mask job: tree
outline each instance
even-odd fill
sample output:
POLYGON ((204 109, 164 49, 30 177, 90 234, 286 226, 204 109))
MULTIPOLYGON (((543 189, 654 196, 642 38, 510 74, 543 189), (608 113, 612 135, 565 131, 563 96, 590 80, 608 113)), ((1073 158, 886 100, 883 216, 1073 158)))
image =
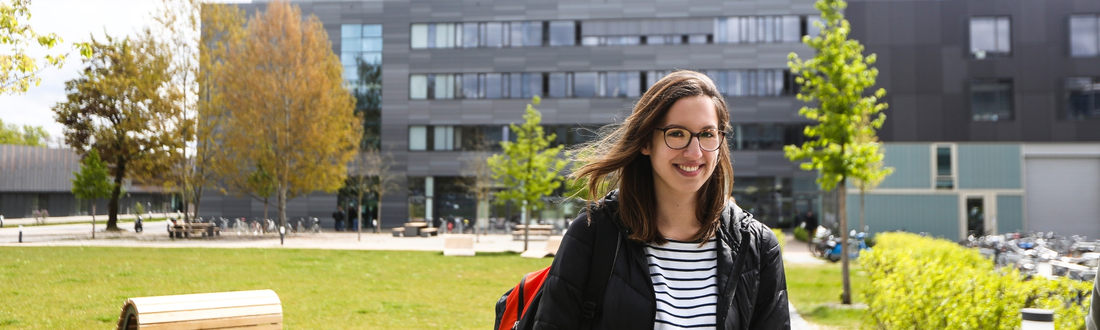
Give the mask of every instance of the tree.
MULTIPOLYGON (((180 195, 184 210, 192 210, 197 215, 200 211, 200 204, 205 188, 214 184, 216 173, 213 162, 219 158, 216 142, 224 126, 226 111, 217 98, 213 98, 211 93, 205 93, 201 99, 199 92, 213 88, 209 80, 214 71, 220 69, 216 59, 222 57, 227 37, 202 39, 202 35, 239 37, 243 32, 245 21, 243 11, 236 7, 223 4, 204 4, 197 0, 163 0, 153 16, 154 25, 144 30, 148 38, 158 39, 169 51, 169 71, 170 83, 166 86, 182 96, 177 99, 180 110, 174 121, 179 128, 177 139, 185 145, 184 149, 173 153, 175 157, 169 161, 171 167, 164 182, 167 189, 177 191, 180 195)), ((184 212, 184 219, 189 222, 190 212, 184 212)))
MULTIPOLYGON (((33 83, 36 87, 41 81, 38 76, 40 61, 26 53, 26 48, 34 44, 50 49, 63 40, 54 33, 42 35, 34 31, 25 21, 31 18, 29 7, 32 0, 12 0, 11 2, 5 1, 0 2, 0 47, 4 48, 0 53, 0 95, 7 94, 18 94, 26 92, 33 83)), ((61 67, 65 59, 65 54, 45 55, 42 62, 46 66, 61 67)), ((84 52, 85 56, 91 55, 84 52)))
POLYGON ((542 114, 533 107, 541 102, 537 95, 527 107, 524 117, 525 122, 521 127, 511 123, 510 129, 516 136, 516 142, 504 141, 500 142, 505 153, 492 156, 487 160, 492 172, 492 177, 506 187, 515 187, 497 193, 498 201, 511 201, 522 204, 522 214, 524 221, 524 250, 528 250, 529 208, 540 208, 543 204, 542 197, 550 194, 562 184, 563 177, 559 172, 568 162, 558 156, 565 146, 549 147, 556 138, 555 134, 545 135, 540 123, 542 114))
POLYGON ((182 126, 177 125, 179 93, 170 89, 169 61, 165 47, 146 37, 118 39, 106 35, 106 40, 101 42, 93 38, 89 45, 94 51, 92 56, 83 59, 86 67, 80 76, 66 83, 67 100, 54 105, 55 119, 64 126, 63 133, 66 143, 83 155, 95 149, 112 170, 114 185, 109 204, 107 230, 118 230, 117 221, 121 191, 124 179, 154 183, 161 179, 161 174, 167 173, 168 163, 183 146, 177 137, 182 126))
POLYGON ((284 2, 271 2, 266 11, 250 17, 243 38, 226 38, 229 43, 211 82, 216 87, 209 92, 228 110, 223 135, 217 144, 225 154, 226 164, 238 170, 221 169, 222 173, 247 173, 259 167, 270 173, 274 184, 279 224, 286 226, 286 204, 288 200, 316 190, 335 191, 343 185, 347 172, 346 164, 354 157, 361 134, 360 119, 354 115, 354 100, 342 84, 342 67, 331 46, 322 23, 314 15, 304 19, 299 9, 284 2))
POLYGON ((40 147, 45 147, 50 137, 43 127, 39 126, 23 125, 21 128, 14 124, 5 125, 0 119, 0 144, 6 144, 27 146, 40 147))
MULTIPOLYGON (((374 209, 377 213, 375 218, 378 222, 374 227, 375 233, 379 232, 379 226, 381 222, 381 200, 385 195, 398 189, 397 181, 402 175, 391 170, 393 162, 392 157, 389 153, 383 153, 377 149, 368 146, 365 150, 361 150, 349 165, 350 172, 345 185, 347 192, 357 197, 356 208, 357 232, 361 232, 362 221, 361 217, 364 212, 364 206, 368 203, 368 199, 372 194, 377 202, 374 209)), ((350 225, 351 217, 347 217, 350 225)))
POLYGON ((71 180, 72 184, 72 192, 76 198, 83 200, 90 200, 92 205, 91 213, 92 217, 92 238, 95 238, 95 226, 96 204, 98 199, 109 197, 113 189, 113 185, 109 180, 108 169, 106 165, 101 159, 97 151, 93 149, 83 159, 80 171, 74 173, 74 179, 71 180))
MULTIPOLYGON (((838 214, 842 242, 847 242, 846 186, 848 178, 860 178, 866 180, 874 176, 868 171, 883 159, 878 143, 861 143, 858 138, 875 135, 874 130, 881 127, 886 117, 880 112, 888 106, 878 101, 885 96, 885 90, 880 88, 871 95, 865 95, 864 90, 874 85, 878 72, 872 65, 877 57, 873 54, 866 57, 862 55, 864 48, 858 41, 847 39, 851 28, 842 13, 847 4, 842 0, 818 0, 814 5, 820 11, 823 24, 814 22, 821 30, 820 35, 803 37, 803 41, 817 52, 813 58, 802 60, 794 53, 790 54, 788 64, 801 87, 798 99, 817 106, 805 106, 798 112, 803 116, 819 123, 807 127, 804 132, 809 139, 800 146, 789 145, 784 148, 786 156, 792 160, 811 160, 800 165, 803 170, 816 170, 820 173, 817 181, 822 190, 838 189, 838 214)), ((848 259, 848 244, 842 244, 842 270, 843 284, 842 303, 851 304, 848 259)))
MULTIPOLYGON (((872 190, 878 186, 885 178, 893 173, 894 168, 890 167, 883 167, 883 161, 884 155, 877 150, 872 153, 878 157, 877 161, 865 163, 865 168, 858 171, 852 176, 853 184, 860 190, 860 222, 859 227, 862 231, 866 226, 865 219, 865 198, 866 192, 872 190)), ((878 137, 874 133, 874 129, 866 129, 866 126, 871 124, 870 117, 866 117, 861 120, 859 124, 861 128, 857 130, 857 134, 853 141, 857 144, 866 145, 873 145, 876 149, 880 148, 878 137)))

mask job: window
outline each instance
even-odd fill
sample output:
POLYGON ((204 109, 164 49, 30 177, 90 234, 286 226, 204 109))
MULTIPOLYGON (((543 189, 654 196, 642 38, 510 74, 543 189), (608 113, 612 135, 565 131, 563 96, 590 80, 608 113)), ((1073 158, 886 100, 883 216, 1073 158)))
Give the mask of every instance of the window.
POLYGON ((427 126, 409 126, 409 151, 420 151, 427 150, 427 126))
POLYGON ((461 24, 462 28, 462 46, 465 48, 475 48, 479 46, 479 38, 478 23, 467 22, 461 24))
POLYGON ((576 23, 573 21, 551 21, 549 24, 549 46, 571 46, 575 45, 576 37, 576 23))
POLYGON ((802 32, 800 16, 789 15, 785 16, 758 16, 724 17, 716 19, 714 42, 719 43, 765 43, 800 42, 802 32))
POLYGON ((358 73, 358 61, 375 64, 381 64, 381 57, 383 45, 382 38, 382 29, 380 24, 345 24, 341 26, 341 62, 344 68, 345 81, 355 81, 359 80, 358 73))
POLYGON ((1067 105, 1067 119, 1075 120, 1088 119, 1096 119, 1100 118, 1100 77, 1072 77, 1066 79, 1065 86, 1067 97, 1066 101, 1067 105))
POLYGON ((953 145, 935 145, 935 184, 935 189, 954 189, 954 180, 955 182, 953 167, 953 145))
POLYGON ((1096 15, 1073 15, 1069 17, 1070 47, 1070 53, 1072 57, 1093 57, 1100 56, 1100 24, 1100 16, 1096 15))
POLYGON ((592 98, 597 96, 598 92, 598 72, 576 72, 573 76, 573 95, 578 98, 592 98))
POLYGON ((428 88, 427 75, 421 74, 410 75, 410 87, 409 85, 410 93, 410 99, 416 100, 420 100, 427 99, 428 95, 428 88))
POLYGON ((570 83, 568 80, 570 74, 564 73, 550 73, 548 81, 549 89, 548 97, 553 98, 566 98, 570 96, 568 92, 570 83))
POLYGON ((999 17, 973 17, 970 21, 970 49, 973 56, 978 59, 983 59, 987 57, 1006 56, 1010 55, 1011 49, 1011 31, 1009 18, 1005 16, 999 17))
POLYGON ((606 97, 636 97, 640 96, 641 83, 640 78, 640 72, 602 72, 604 91, 600 94, 606 97))
POLYGON ((971 99, 972 121, 1005 121, 1013 119, 1013 93, 1011 80, 1005 79, 977 79, 972 81, 971 86, 971 99))
POLYGON ((434 94, 432 98, 437 99, 453 99, 455 91, 455 82, 454 75, 450 74, 434 74, 434 94))

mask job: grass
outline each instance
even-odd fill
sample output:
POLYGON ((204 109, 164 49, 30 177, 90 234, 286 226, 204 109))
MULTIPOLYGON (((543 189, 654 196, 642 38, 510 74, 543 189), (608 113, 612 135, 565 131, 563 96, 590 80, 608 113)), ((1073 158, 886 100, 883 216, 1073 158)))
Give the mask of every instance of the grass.
MULTIPOLYGON (((279 294, 284 310, 284 329, 482 329, 491 328, 495 313, 493 306, 503 292, 515 285, 525 273, 547 266, 553 259, 526 259, 512 253, 480 253, 475 257, 444 257, 440 252, 267 249, 178 249, 91 247, 0 247, 0 329, 65 329, 112 328, 117 322, 121 306, 128 297, 265 289, 271 289, 279 294)), ((858 328, 864 310, 836 308, 840 292, 840 264, 798 265, 790 264, 786 268, 790 299, 805 319, 813 323, 844 328, 858 328)), ((857 264, 852 265, 853 300, 860 303, 867 278, 857 264)))
MULTIPOLYGON (((802 317, 812 323, 845 329, 859 329, 861 322, 866 309, 841 306, 840 301, 842 290, 841 263, 830 263, 821 265, 786 264, 785 269, 788 288, 789 298, 802 317)), ((869 279, 858 263, 852 262, 850 266, 850 275, 853 305, 864 303, 864 290, 869 284, 869 279)))
POLYGON ((422 328, 471 329, 491 328, 495 313, 493 306, 502 293, 517 283, 523 274, 549 265, 552 259, 526 259, 512 253, 480 254, 476 257, 444 257, 440 252, 264 249, 177 249, 90 247, 0 247, 0 329, 68 329, 111 328, 116 324, 123 302, 131 297, 246 290, 272 289, 279 295, 284 308, 284 329, 418 329, 422 328))

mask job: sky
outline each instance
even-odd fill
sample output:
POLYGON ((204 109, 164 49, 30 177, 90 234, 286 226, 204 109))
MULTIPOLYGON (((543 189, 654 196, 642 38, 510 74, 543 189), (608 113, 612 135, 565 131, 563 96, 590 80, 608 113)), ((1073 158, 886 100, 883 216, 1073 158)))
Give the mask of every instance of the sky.
MULTIPOLYGON (((43 126, 53 139, 61 136, 62 125, 54 121, 54 114, 50 108, 57 103, 65 100, 64 82, 77 77, 83 65, 78 51, 72 50, 71 43, 88 41, 93 34, 100 40, 105 32, 113 36, 134 35, 143 27, 151 22, 150 15, 161 2, 157 0, 33 0, 30 7, 31 18, 28 23, 38 34, 57 33, 65 42, 48 51, 36 47, 29 50, 34 55, 68 53, 65 65, 60 68, 48 68, 40 71, 41 85, 31 87, 24 95, 0 95, 0 119, 6 124, 43 126)), ((249 2, 247 1, 217 1, 221 2, 249 2)), ((0 0, 4 3, 10 3, 10 0, 0 0)), ((1 47, 0 51, 7 51, 1 47)))

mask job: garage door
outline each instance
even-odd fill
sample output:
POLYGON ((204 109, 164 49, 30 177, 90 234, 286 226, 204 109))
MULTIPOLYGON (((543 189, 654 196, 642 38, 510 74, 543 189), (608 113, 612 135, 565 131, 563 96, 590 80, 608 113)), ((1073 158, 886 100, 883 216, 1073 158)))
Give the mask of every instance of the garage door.
POLYGON ((1027 158, 1026 163, 1026 193, 1027 231, 1053 231, 1060 235, 1086 235, 1091 239, 1100 238, 1100 159, 1078 158, 1027 158))

